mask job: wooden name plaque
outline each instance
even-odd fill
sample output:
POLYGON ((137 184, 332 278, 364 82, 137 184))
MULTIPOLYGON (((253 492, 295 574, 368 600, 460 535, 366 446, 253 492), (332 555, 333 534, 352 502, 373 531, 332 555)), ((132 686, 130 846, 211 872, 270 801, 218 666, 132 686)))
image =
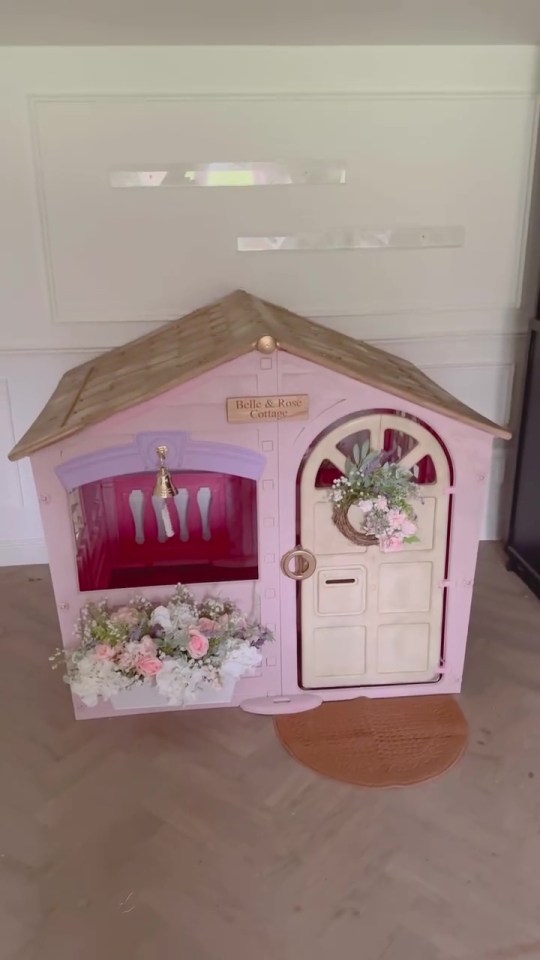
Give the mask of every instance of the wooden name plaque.
POLYGON ((309 395, 291 395, 281 396, 240 397, 227 399, 227 420, 232 423, 239 423, 274 420, 292 420, 307 419, 309 412, 309 395))

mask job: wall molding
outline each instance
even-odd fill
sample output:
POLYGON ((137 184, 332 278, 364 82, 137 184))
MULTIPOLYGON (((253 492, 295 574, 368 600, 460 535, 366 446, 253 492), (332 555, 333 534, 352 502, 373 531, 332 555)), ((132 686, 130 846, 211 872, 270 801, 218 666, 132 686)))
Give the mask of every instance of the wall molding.
MULTIPOLYGON (((514 332, 501 332, 482 330, 472 330, 466 334, 462 331, 454 333, 448 330, 439 330, 419 336, 358 336, 354 338, 392 352, 392 349, 433 347, 440 348, 443 356, 432 361, 438 365, 445 363, 453 366, 456 361, 446 359, 446 352, 449 345, 460 345, 468 357, 475 354, 480 346, 483 350, 482 359, 463 361, 474 364, 493 361, 486 359, 485 350, 489 345, 491 354, 506 359, 516 353, 516 346, 525 342, 527 331, 524 324, 523 329, 518 329, 514 332)), ((39 342, 33 342, 20 346, 0 347, 0 357, 23 356, 27 355, 40 356, 62 355, 85 356, 94 356, 129 342, 127 339, 120 338, 113 343, 101 342, 79 346, 63 346, 47 347, 39 342)), ((153 332, 163 325, 156 321, 147 332, 153 332)), ((325 317, 331 327, 333 321, 338 322, 341 317, 325 317)))
POLYGON ((24 540, 0 540, 0 567, 5 566, 13 566, 39 564, 48 564, 48 557, 46 545, 44 539, 28 539, 24 540))
POLYGON ((534 113, 531 118, 530 139, 530 147, 524 177, 524 186, 520 216, 520 236, 519 251, 516 270, 514 302, 515 308, 519 309, 522 305, 528 246, 531 204, 536 173, 536 164, 537 148, 540 114, 540 96, 536 96, 534 100, 535 106, 534 113))
POLYGON ((24 90, 35 90, 39 93, 78 91, 130 93, 141 88, 147 93, 236 89, 251 91, 276 87, 309 90, 316 86, 326 89, 365 90, 426 90, 529 91, 538 89, 538 47, 534 45, 423 45, 399 46, 384 44, 365 46, 350 44, 337 47, 289 45, 206 45, 166 47, 141 43, 126 47, 116 44, 94 47, 7 47, 3 59, 6 69, 24 90))
POLYGON ((27 99, 31 105, 43 102, 68 102, 72 103, 107 102, 131 103, 142 102, 183 102, 187 101, 202 102, 216 101, 221 102, 247 101, 251 102, 268 101, 303 102, 363 102, 395 100, 455 100, 460 101, 483 100, 528 100, 532 102, 537 100, 536 91, 513 91, 504 89, 480 91, 468 90, 441 90, 435 87, 425 90, 409 90, 401 91, 392 89, 371 91, 361 90, 345 90, 337 91, 323 90, 304 91, 300 90, 292 91, 281 90, 277 88, 252 92, 232 89, 228 91, 211 91, 205 90, 190 92, 134 92, 127 94, 113 92, 107 93, 53 93, 27 94, 27 99))
POLYGON ((0 423, 2 427, 2 434, 0 438, 0 447, 4 459, 0 465, 0 476, 2 480, 0 498, 0 504, 4 505, 6 509, 14 508, 19 509, 24 507, 24 500, 20 468, 19 464, 9 464, 4 458, 15 443, 15 434, 13 410, 13 405, 8 377, 0 374, 0 423))

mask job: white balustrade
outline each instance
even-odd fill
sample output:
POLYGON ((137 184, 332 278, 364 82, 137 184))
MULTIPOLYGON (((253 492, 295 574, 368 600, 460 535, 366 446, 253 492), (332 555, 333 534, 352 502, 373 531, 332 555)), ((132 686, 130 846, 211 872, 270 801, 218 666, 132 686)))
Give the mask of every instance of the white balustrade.
MULTIPOLYGON (((135 543, 140 544, 145 544, 144 522, 146 495, 142 490, 131 490, 129 497, 129 504, 135 528, 135 543)), ((175 534, 168 507, 167 501, 153 495, 151 498, 158 529, 158 542, 163 543, 175 534)), ((182 542, 187 542, 190 538, 188 511, 189 507, 190 492, 185 488, 180 488, 173 499, 179 523, 179 537, 182 542)), ((196 495, 196 499, 201 519, 202 529, 202 538, 208 542, 212 537, 210 517, 212 498, 212 490, 205 486, 199 488, 196 495)))

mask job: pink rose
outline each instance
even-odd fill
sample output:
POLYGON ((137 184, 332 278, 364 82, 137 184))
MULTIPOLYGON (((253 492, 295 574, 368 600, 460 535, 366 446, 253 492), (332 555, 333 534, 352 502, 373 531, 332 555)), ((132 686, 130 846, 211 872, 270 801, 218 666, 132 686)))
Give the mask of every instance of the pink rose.
POLYGON ((403 547, 403 539, 399 536, 392 536, 384 539, 380 541, 381 548, 383 552, 395 552, 401 550, 403 547))
POLYGON ((157 648, 155 642, 148 634, 142 637, 140 644, 140 651, 142 655, 148 656, 155 657, 157 652, 157 648))
POLYGON ((198 630, 207 635, 211 635, 219 629, 219 625, 214 621, 206 617, 201 617, 198 622, 198 630))
POLYGON ((401 528, 404 536, 412 536, 416 533, 417 529, 417 524, 407 518, 403 523, 401 528))
POLYGON ((144 677, 154 677, 162 668, 162 662, 157 657, 151 656, 143 656, 137 660, 137 671, 144 677))
POLYGON ((113 658, 115 654, 114 649, 110 645, 106 644, 98 644, 95 648, 95 653, 96 657, 100 660, 109 660, 113 658))
POLYGON ((375 506, 378 510, 385 511, 388 509, 388 502, 386 496, 379 496, 375 502, 375 506))
POLYGON ((194 628, 191 628, 189 632, 189 641, 187 647, 188 652, 193 659, 199 659, 205 656, 209 648, 209 642, 206 636, 194 628))
POLYGON ((407 515, 402 511, 396 510, 392 510, 388 512, 388 519, 392 526, 396 528, 402 528, 403 524, 407 519, 407 515))

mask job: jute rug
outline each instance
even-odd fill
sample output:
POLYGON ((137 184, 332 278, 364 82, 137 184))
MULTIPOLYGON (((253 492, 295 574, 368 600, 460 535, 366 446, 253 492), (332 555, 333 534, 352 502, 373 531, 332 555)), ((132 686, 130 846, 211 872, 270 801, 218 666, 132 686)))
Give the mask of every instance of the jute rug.
POLYGON ((467 721, 457 701, 450 696, 427 695, 419 697, 380 699, 361 698, 347 701, 325 702, 316 710, 275 718, 276 731, 283 745, 295 759, 317 772, 338 780, 367 787, 391 787, 417 784, 437 777, 449 770, 461 757, 466 747, 468 736, 467 721))

